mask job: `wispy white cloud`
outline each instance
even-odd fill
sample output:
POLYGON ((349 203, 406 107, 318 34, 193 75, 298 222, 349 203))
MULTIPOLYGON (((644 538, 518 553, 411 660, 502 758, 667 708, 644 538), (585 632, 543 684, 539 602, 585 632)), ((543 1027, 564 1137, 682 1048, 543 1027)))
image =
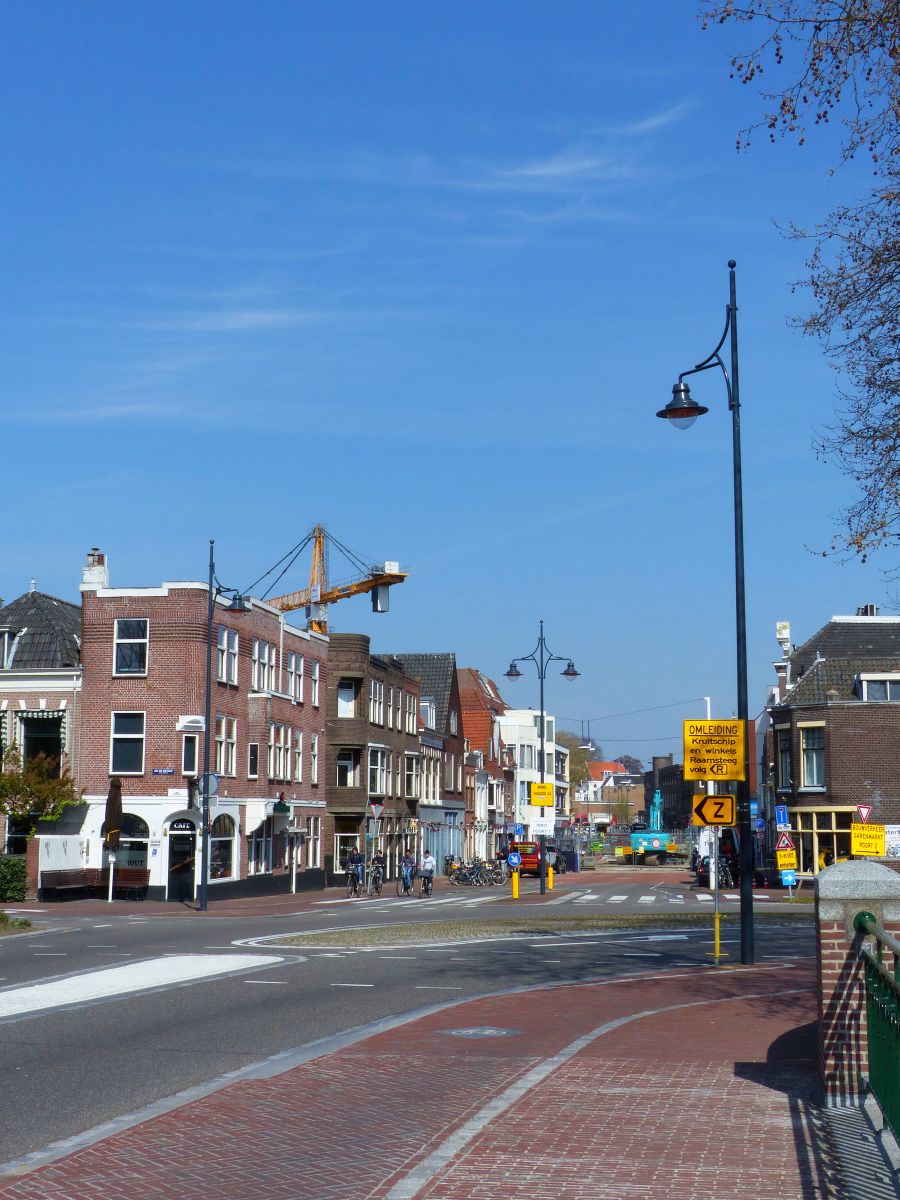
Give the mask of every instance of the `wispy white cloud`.
POLYGON ((696 105, 695 100, 687 100, 671 106, 637 121, 623 125, 609 131, 627 137, 638 137, 654 133, 678 122, 690 112, 696 105))

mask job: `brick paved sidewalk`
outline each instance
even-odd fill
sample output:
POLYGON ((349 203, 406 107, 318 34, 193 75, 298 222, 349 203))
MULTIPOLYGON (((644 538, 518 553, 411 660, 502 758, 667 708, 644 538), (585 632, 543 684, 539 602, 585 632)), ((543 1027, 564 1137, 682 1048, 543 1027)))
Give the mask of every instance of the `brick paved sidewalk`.
POLYGON ((815 1107, 815 1001, 811 963, 794 967, 711 969, 525 992, 458 1003, 305 1060, 273 1077, 243 1080, 108 1137, 25 1175, 0 1181, 0 1200, 259 1200, 482 1200, 542 1200, 657 1200, 838 1200, 846 1195, 822 1115, 815 1107))

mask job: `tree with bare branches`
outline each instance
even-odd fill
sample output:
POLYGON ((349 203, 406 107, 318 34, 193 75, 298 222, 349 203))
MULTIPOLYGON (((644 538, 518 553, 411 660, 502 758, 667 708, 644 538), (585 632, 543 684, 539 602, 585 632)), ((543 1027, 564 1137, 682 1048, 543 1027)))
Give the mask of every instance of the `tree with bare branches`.
POLYGON ((793 135, 802 145, 811 129, 839 118, 844 131, 832 171, 862 153, 869 157, 873 170, 871 189, 856 202, 835 208, 823 222, 809 229, 789 224, 788 235, 809 244, 808 277, 799 284, 810 290, 816 307, 796 325, 821 341, 828 359, 839 373, 839 405, 834 423, 815 439, 818 452, 836 462, 858 485, 858 497, 843 513, 831 547, 832 552, 861 555, 900 538, 900 344, 900 138, 900 0, 701 0, 702 24, 735 22, 761 30, 749 52, 732 57, 732 77, 759 86, 764 106, 762 118, 738 135, 738 148, 749 146, 753 134, 765 128, 771 139, 793 135), (763 84, 774 65, 778 87, 763 84))

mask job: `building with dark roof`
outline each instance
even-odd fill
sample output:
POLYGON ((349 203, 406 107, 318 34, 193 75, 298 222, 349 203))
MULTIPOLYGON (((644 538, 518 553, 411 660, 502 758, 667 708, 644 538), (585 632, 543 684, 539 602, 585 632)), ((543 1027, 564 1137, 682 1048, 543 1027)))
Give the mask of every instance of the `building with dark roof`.
MULTIPOLYGON (((80 646, 81 606, 32 589, 0 609, 0 753, 15 744, 26 762, 43 754, 56 772, 67 771, 77 777, 78 753, 78 725, 82 680, 80 646)), ((8 852, 24 852, 24 838, 6 828, 4 818, 0 815, 0 846, 8 852)))
POLYGON ((777 680, 767 710, 772 725, 767 735, 763 770, 773 802, 787 807, 792 840, 796 844, 799 872, 812 876, 830 862, 851 855, 851 826, 857 819, 857 805, 871 805, 871 822, 900 827, 900 617, 880 616, 872 605, 851 616, 836 616, 798 647, 791 644, 789 625, 780 622, 776 632, 783 656, 774 663, 777 680))
POLYGON ((464 849, 465 801, 465 744, 455 654, 448 652, 438 653, 400 653, 392 656, 400 662, 406 674, 418 681, 420 698, 420 743, 422 758, 422 790, 419 808, 423 846, 433 852, 440 867, 447 855, 461 855, 464 849))

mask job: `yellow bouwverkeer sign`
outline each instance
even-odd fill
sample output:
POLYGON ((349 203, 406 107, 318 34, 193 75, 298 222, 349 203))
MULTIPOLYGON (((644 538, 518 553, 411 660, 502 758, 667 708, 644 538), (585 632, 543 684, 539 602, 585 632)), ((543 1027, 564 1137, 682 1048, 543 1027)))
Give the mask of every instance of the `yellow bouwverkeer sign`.
POLYGON ((736 720, 688 720, 683 722, 684 752, 684 780, 694 780, 710 779, 715 780, 743 781, 746 777, 745 750, 745 721, 736 720))
POLYGON ((530 803, 533 806, 550 807, 555 807, 554 784, 550 782, 541 783, 537 782, 533 782, 530 786, 530 803))
POLYGON ((851 855, 885 857, 885 826, 881 824, 873 824, 851 823, 851 855))

